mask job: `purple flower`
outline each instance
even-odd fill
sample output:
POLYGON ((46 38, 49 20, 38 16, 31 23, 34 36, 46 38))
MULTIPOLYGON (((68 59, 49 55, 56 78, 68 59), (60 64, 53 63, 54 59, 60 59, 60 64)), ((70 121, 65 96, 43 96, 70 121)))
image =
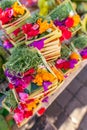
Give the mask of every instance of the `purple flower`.
POLYGON ((35 41, 28 46, 33 46, 40 50, 44 47, 44 40, 46 39, 42 39, 38 41, 35 41))
POLYGON ((47 91, 49 86, 52 84, 52 83, 48 81, 44 81, 43 84, 44 91, 47 91))
POLYGON ((5 49, 9 49, 13 47, 13 45, 7 40, 5 41, 4 41, 3 45, 5 49))
POLYGON ((70 67, 72 70, 75 66, 75 63, 76 65, 78 61, 76 59, 72 59, 71 61, 70 59, 70 67))
POLYGON ((87 48, 83 49, 81 52, 80 50, 80 55, 82 56, 86 56, 87 54, 87 48))
POLYGON ((42 100, 43 104, 44 102, 48 103, 48 98, 49 100, 48 96, 46 97, 42 100))
POLYGON ((55 26, 60 26, 65 25, 65 23, 66 19, 65 19, 61 21, 60 22, 57 18, 54 22, 55 26))

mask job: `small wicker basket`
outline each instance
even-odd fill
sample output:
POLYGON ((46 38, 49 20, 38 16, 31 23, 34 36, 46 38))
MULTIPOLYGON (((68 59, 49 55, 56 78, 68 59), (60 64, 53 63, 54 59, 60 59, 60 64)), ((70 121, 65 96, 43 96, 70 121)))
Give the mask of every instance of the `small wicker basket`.
POLYGON ((11 43, 15 46, 16 44, 17 43, 24 40, 25 38, 24 33, 23 33, 21 28, 25 23, 26 19, 30 17, 30 12, 28 11, 29 10, 24 7, 25 11, 25 14, 16 20, 8 24, 2 25, 2 29, 4 30, 6 36, 11 43), (18 29, 20 29, 20 33, 16 36, 15 34, 14 36, 14 31, 18 29))
POLYGON ((28 45, 35 41, 38 41, 42 39, 46 39, 44 41, 44 46, 40 51, 44 57, 45 57, 46 61, 50 62, 51 61, 55 61, 59 56, 60 58, 61 45, 59 39, 60 36, 61 38, 61 34, 62 35, 60 30, 58 30, 54 25, 54 31, 47 35, 43 37, 36 39, 32 41, 30 41, 26 40, 26 45, 28 45))

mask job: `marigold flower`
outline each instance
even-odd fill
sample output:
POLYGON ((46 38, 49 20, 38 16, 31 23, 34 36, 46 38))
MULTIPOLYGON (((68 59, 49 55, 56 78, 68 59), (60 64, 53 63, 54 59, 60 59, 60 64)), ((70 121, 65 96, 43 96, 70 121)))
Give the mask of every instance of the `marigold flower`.
POLYGON ((14 11, 14 16, 17 17, 19 15, 23 15, 25 13, 25 9, 21 6, 17 3, 19 2, 15 2, 12 6, 12 7, 14 11))
POLYGON ((34 81, 33 79, 33 82, 40 86, 42 86, 42 85, 44 81, 48 81, 53 82, 55 78, 51 73, 44 69, 43 70, 41 69, 40 68, 37 72, 37 76, 36 74, 34 81))
POLYGON ((78 25, 80 22, 80 16, 76 14, 77 15, 75 15, 72 17, 74 21, 74 26, 73 24, 74 27, 78 25))

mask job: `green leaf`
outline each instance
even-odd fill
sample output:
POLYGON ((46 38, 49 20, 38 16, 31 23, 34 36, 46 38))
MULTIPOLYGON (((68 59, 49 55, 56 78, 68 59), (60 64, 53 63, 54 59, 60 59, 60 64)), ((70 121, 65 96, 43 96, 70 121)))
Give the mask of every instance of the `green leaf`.
POLYGON ((70 12, 73 11, 74 12, 73 8, 70 2, 66 2, 62 4, 57 6, 53 11, 50 11, 52 12, 48 15, 51 17, 52 20, 58 19, 57 18, 61 21, 68 17, 70 12))
POLYGON ((66 45, 62 45, 61 52, 61 58, 66 59, 68 59, 71 51, 66 45))
POLYGON ((74 46, 79 49, 83 49, 83 48, 87 47, 87 36, 85 35, 81 35, 79 36, 73 40, 74 46))
POLYGON ((36 49, 32 48, 28 48, 27 46, 23 45, 19 46, 17 46, 17 47, 13 49, 11 56, 9 58, 7 63, 6 64, 6 68, 9 69, 10 72, 21 73, 22 73, 30 69, 31 68, 37 69, 38 68, 38 64, 39 66, 42 62, 41 56, 39 55, 36 49))
POLYGON ((13 93, 10 89, 7 93, 6 91, 6 96, 5 103, 9 108, 13 108, 13 109, 17 107, 17 103, 13 93))
POLYGON ((4 10, 7 8, 11 7, 14 3, 15 2, 19 0, 2 0, 0 3, 0 7, 4 10))

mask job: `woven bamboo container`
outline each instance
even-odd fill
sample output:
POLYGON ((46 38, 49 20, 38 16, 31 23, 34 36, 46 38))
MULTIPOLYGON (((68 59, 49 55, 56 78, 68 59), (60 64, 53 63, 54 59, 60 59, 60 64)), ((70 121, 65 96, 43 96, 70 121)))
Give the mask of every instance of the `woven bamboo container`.
MULTIPOLYGON (((58 0, 59 4, 56 8, 49 13, 48 16, 50 16, 53 21, 54 21, 61 16, 64 16, 64 12, 62 12, 62 10, 63 8, 63 11, 68 12, 68 17, 71 16, 73 16, 77 14, 76 10, 74 9, 72 4, 71 0, 67 0, 61 1, 63 0, 58 0), (62 7, 65 5, 66 8, 62 7), (59 10, 58 12, 58 8, 60 8, 59 10), (60 12, 60 10, 61 10, 61 11, 60 12), (54 17, 54 18, 53 19, 53 17, 54 17)), ((76 33, 76 32, 80 30, 81 28, 81 20, 78 25, 75 27, 69 28, 69 29, 72 33, 73 37, 76 33)), ((61 21, 63 20, 57 19, 61 21)), ((64 19, 67 18, 66 16, 64 19)))
POLYGON ((63 74, 66 76, 68 76, 73 72, 78 69, 81 63, 82 59, 78 51, 75 47, 73 43, 68 44, 73 48, 73 52, 76 52, 77 53, 79 57, 77 65, 76 63, 75 66, 73 69, 69 69, 66 73, 63 74))
POLYGON ((44 41, 44 47, 40 50, 41 54, 45 57, 46 61, 48 61, 48 62, 56 60, 59 56, 60 58, 61 45, 59 39, 60 36, 61 38, 61 34, 62 35, 60 30, 58 30, 54 25, 53 28, 54 26, 54 31, 47 35, 43 37, 30 41, 26 40, 26 45, 28 45, 34 42, 34 41, 38 41, 42 39, 46 39, 44 41))
MULTIPOLYGON (((42 56, 41 52, 37 49, 36 48, 32 48, 33 51, 37 51, 39 56, 41 57, 42 61, 42 62, 44 66, 47 70, 49 72, 54 76, 54 80, 50 86, 49 84, 49 87, 47 91, 45 92, 43 87, 40 87, 40 89, 34 92, 29 95, 29 99, 36 98, 38 98, 42 96, 43 94, 43 97, 46 92, 46 94, 51 91, 58 86, 58 81, 56 76, 46 61, 44 57, 45 56, 42 56)), ((18 101, 19 99, 17 95, 16 91, 16 89, 14 94, 16 98, 17 96, 18 101)), ((3 69, 4 67, 4 71, 6 69, 4 65, 3 69)), ((9 82, 12 82, 9 80, 8 78, 9 82)))
POLYGON ((49 86, 47 91, 44 91, 43 87, 41 87, 41 89, 36 92, 31 94, 30 96, 29 94, 29 99, 34 98, 39 98, 43 96, 48 93, 50 93, 50 91, 54 90, 58 85, 58 81, 56 76, 46 61, 44 57, 39 50, 35 49, 39 52, 38 53, 42 59, 42 60, 44 64, 44 65, 49 72, 55 77, 55 79, 50 86, 49 86))
POLYGON ((25 14, 16 20, 8 24, 2 25, 2 29, 4 30, 6 36, 11 43, 15 46, 16 44, 17 43, 24 40, 25 38, 24 33, 23 33, 21 28, 25 23, 26 19, 30 17, 30 12, 28 11, 29 10, 24 7, 25 11, 25 14), (20 33, 16 36, 15 34, 14 36, 14 31, 18 29, 20 29, 20 33))

